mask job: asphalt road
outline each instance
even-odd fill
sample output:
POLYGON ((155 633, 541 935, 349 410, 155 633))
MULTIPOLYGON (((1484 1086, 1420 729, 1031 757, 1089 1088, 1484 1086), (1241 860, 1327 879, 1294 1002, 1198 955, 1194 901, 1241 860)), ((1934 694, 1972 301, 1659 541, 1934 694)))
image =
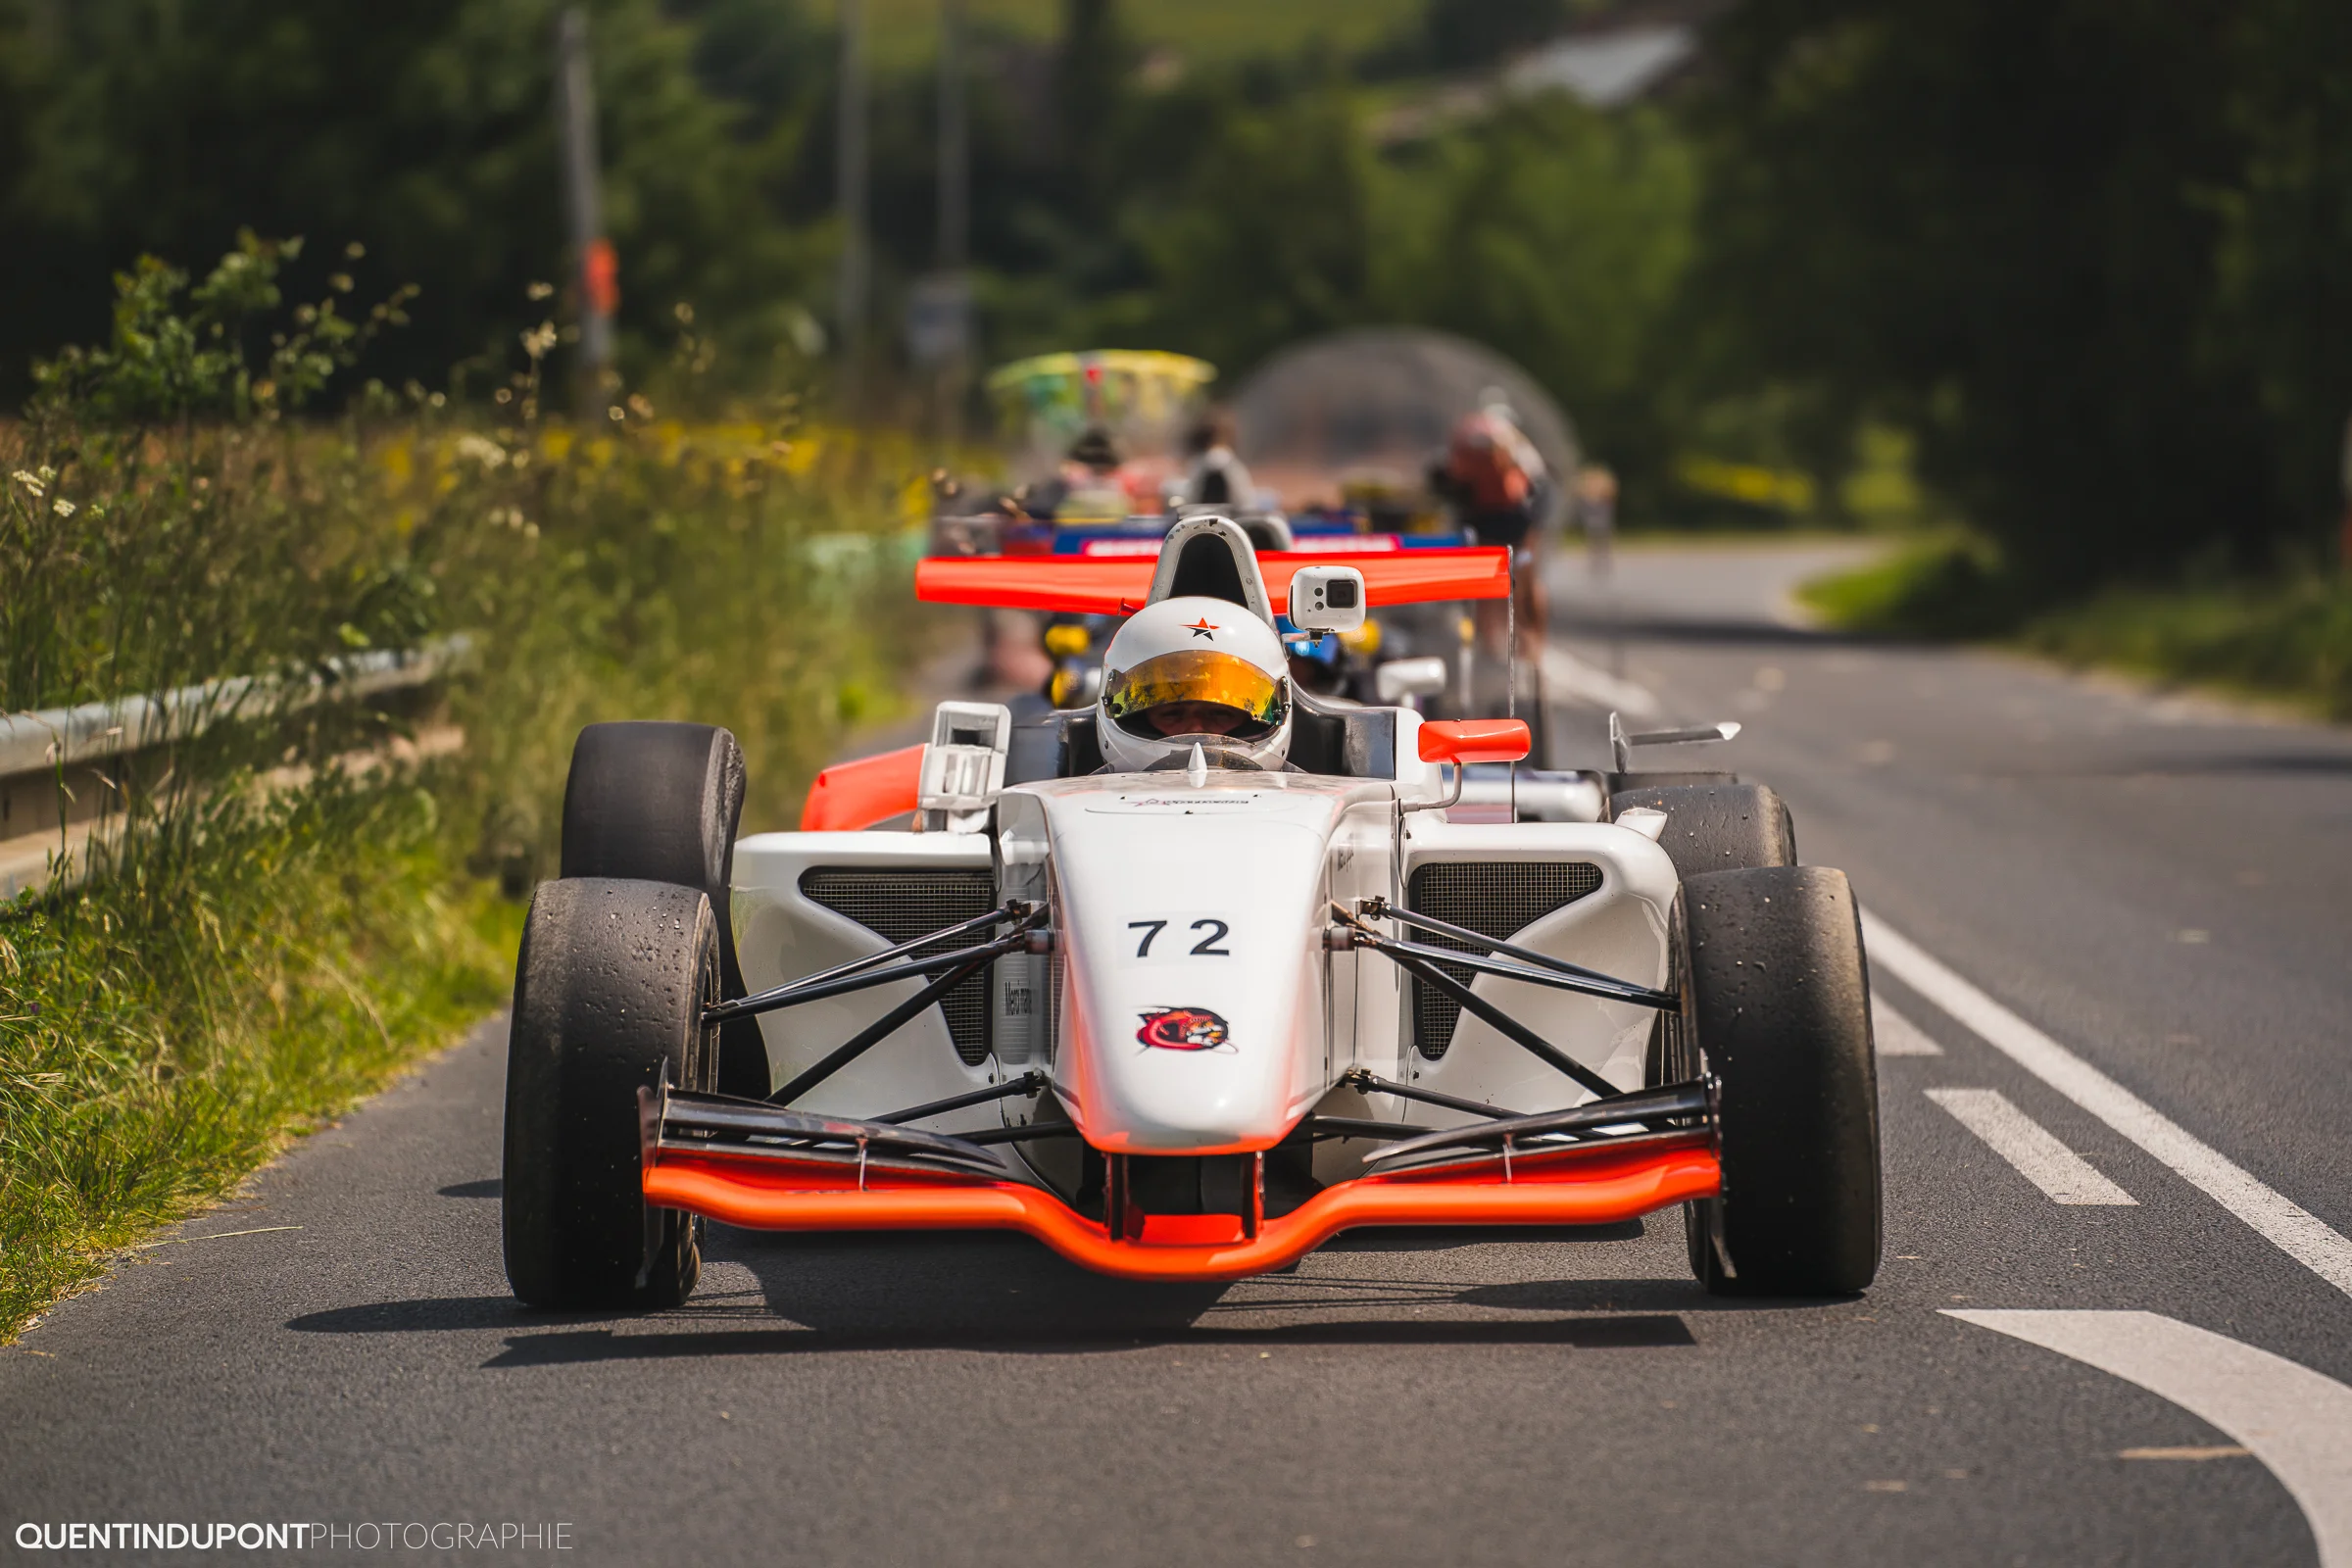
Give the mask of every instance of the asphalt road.
MULTIPOLYGON (((505 1294, 497 1246, 500 1030, 487 1028, 256 1179, 249 1198, 177 1229, 0 1354, 0 1526, 25 1560, 141 1560, 140 1551, 52 1554, 17 1546, 24 1522, 315 1522, 361 1531, 277 1559, 479 1560, 455 1526, 563 1527, 564 1560, 602 1563, 1914 1563, 2352 1564, 2352 1177, 2346 1003, 2352 1000, 2352 736, 2084 681, 2001 658, 1838 643, 1793 629, 1779 595, 1814 558, 1686 550, 1622 558, 1613 604, 1626 635, 1617 694, 1677 721, 1740 717, 1748 732, 1708 760, 1777 785, 1794 807, 1805 859, 1846 866, 1871 913, 1884 1058, 1888 1260, 1868 1296, 1836 1301, 1714 1301, 1688 1278, 1678 1218, 1593 1233, 1360 1233, 1284 1274, 1227 1287, 1154 1288, 1089 1277, 1015 1238, 786 1240, 720 1231, 697 1298, 679 1312, 624 1319, 525 1314, 505 1294)), ((1556 584, 1576 624, 1555 690, 1611 668, 1593 595, 1568 564, 1556 584)), ((1598 725, 1588 713, 1555 727, 1596 764, 1598 725)))

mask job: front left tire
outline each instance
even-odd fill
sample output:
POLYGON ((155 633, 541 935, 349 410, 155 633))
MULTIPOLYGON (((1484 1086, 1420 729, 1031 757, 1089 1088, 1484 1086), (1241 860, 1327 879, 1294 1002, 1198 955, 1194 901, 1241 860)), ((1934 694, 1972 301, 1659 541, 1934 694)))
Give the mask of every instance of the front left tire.
POLYGON ((512 1015, 506 1095, 502 1219, 506 1271, 516 1298, 533 1306, 556 1309, 667 1307, 685 1300, 700 1273, 696 1222, 683 1212, 647 1207, 642 1198, 637 1091, 669 1082, 683 1089, 709 1091, 716 1085, 716 1041, 702 1012, 720 996, 720 935, 708 898, 698 890, 662 882, 582 876, 544 883, 534 898, 524 932, 512 1015))

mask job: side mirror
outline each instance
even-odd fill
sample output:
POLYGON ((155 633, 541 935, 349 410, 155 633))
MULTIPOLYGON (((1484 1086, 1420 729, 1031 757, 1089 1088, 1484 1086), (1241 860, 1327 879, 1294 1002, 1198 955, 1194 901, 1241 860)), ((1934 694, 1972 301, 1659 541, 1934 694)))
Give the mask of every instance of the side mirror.
POLYGON ((1011 728, 1011 715, 1006 706, 950 701, 937 705, 932 739, 922 752, 917 790, 918 821, 927 829, 969 833, 985 828, 987 808, 1002 788, 1011 728))
POLYGON ((1630 734, 1624 728, 1620 714, 1614 710, 1609 714, 1608 731, 1616 771, 1627 772, 1633 769, 1632 749, 1639 746, 1692 744, 1731 741, 1741 732, 1742 726, 1735 720, 1681 729, 1630 734))
POLYGON ((1423 698, 1443 693, 1449 678, 1445 659, 1435 656, 1396 660, 1380 664, 1375 671, 1376 694, 1383 705, 1396 706, 1407 699, 1423 698))
POLYGON ((1366 589, 1362 572, 1353 566, 1300 566, 1294 574, 1288 594, 1288 618, 1303 632, 1348 632, 1361 627, 1365 620, 1366 589))
POLYGON ((1457 766, 1475 763, 1515 762, 1527 758, 1533 744, 1529 724, 1518 719, 1473 719, 1424 722, 1419 729, 1418 755, 1424 762, 1451 763, 1457 766))

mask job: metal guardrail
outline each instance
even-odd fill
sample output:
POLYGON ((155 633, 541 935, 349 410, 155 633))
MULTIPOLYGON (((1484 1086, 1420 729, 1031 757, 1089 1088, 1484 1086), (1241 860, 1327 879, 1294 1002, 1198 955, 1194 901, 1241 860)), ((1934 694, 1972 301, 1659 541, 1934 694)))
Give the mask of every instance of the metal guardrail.
POLYGON ((324 701, 358 701, 436 681, 470 652, 470 641, 461 634, 414 651, 380 651, 338 657, 305 677, 238 676, 112 701, 0 715, 0 901, 77 882, 86 871, 90 842, 120 830, 120 789, 102 765, 168 744, 185 743, 220 723, 288 714, 324 701))

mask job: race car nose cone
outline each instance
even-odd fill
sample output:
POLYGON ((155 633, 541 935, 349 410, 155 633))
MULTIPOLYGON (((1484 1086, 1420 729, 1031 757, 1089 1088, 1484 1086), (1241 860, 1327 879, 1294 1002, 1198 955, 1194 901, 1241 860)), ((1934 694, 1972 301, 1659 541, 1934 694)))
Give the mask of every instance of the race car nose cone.
POLYGON ((1207 782, 1207 766, 1203 749, 1197 741, 1192 750, 1186 771, 1186 780, 1189 786, 1197 789, 1205 787, 1207 782))
POLYGON ((1069 1036, 1056 1069, 1071 1113, 1096 1148, 1125 1152, 1193 1153, 1263 1149, 1280 1140, 1302 1107, 1300 1097, 1322 1062, 1321 924, 1326 845, 1338 814, 1339 793, 1266 787, 1267 775, 1209 767, 1204 756, 1195 760, 1195 789, 1151 783, 1171 775, 1132 775, 1048 796, 1061 906, 1069 1036))

